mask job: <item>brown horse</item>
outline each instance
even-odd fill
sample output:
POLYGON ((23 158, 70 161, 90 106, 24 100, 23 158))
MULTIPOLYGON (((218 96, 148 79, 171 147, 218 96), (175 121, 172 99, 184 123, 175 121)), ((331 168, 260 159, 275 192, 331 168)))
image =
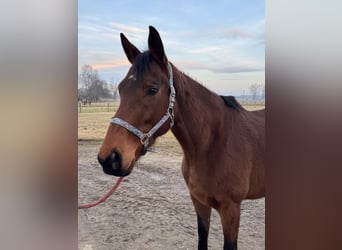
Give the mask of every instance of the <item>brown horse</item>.
POLYGON ((105 173, 117 176, 125 176, 131 173, 138 158, 155 142, 156 138, 166 133, 170 128, 182 147, 184 154, 182 165, 182 172, 190 193, 197 215, 199 240, 197 249, 207 249, 207 242, 210 222, 211 208, 216 209, 220 215, 224 236, 224 249, 237 249, 237 243, 240 215, 240 205, 243 199, 255 199, 265 196, 265 186, 264 160, 265 152, 265 110, 248 112, 231 96, 226 97, 220 96, 210 91, 180 71, 167 60, 161 39, 156 29, 149 26, 148 51, 141 52, 121 34, 121 42, 126 55, 132 66, 119 86, 121 102, 116 114, 112 120, 98 155, 98 159, 105 173))

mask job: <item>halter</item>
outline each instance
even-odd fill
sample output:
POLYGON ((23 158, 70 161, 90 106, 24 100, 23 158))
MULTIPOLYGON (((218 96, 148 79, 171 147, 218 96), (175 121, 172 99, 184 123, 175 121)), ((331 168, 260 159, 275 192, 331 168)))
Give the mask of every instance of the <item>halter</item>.
POLYGON ((149 132, 145 133, 135 127, 129 123, 121 119, 116 117, 111 119, 110 123, 112 124, 116 124, 126 129, 139 138, 141 143, 144 147, 144 153, 145 153, 148 147, 150 137, 152 137, 165 122, 169 119, 170 119, 170 128, 172 128, 174 124, 174 108, 175 98, 176 94, 173 81, 173 73, 171 64, 168 61, 168 68, 170 77, 169 80, 170 90, 169 101, 169 105, 166 113, 156 125, 152 127, 152 128, 149 132))

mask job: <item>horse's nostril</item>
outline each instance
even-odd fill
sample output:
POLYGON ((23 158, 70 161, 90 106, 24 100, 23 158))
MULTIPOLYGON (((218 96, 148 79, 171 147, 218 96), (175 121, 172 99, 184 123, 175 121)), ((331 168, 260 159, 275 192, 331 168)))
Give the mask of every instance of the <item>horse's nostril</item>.
POLYGON ((98 160, 101 165, 102 166, 105 173, 112 175, 118 176, 122 176, 123 174, 121 169, 122 167, 122 159, 121 155, 117 152, 113 151, 113 152, 109 154, 105 160, 101 159, 98 155, 98 160))
POLYGON ((113 153, 112 153, 107 157, 107 161, 111 161, 110 162, 114 161, 116 154, 114 151, 113 153))
POLYGON ((121 168, 121 158, 120 154, 114 151, 107 157, 107 158, 102 165, 107 165, 104 167, 109 168, 111 168, 113 170, 117 170, 121 168))
POLYGON ((111 161, 116 162, 121 162, 121 157, 119 153, 115 152, 114 152, 110 155, 111 161))
POLYGON ((110 160, 112 168, 112 169, 116 170, 120 168, 121 166, 121 158, 119 154, 115 152, 113 152, 110 156, 110 160))

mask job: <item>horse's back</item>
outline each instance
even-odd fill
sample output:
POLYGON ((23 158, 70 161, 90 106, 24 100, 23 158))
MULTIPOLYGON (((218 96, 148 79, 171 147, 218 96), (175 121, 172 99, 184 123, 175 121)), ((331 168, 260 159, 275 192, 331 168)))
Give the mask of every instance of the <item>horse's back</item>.
POLYGON ((261 118, 265 118, 265 109, 261 109, 259 110, 255 110, 250 112, 256 116, 260 117, 261 118))

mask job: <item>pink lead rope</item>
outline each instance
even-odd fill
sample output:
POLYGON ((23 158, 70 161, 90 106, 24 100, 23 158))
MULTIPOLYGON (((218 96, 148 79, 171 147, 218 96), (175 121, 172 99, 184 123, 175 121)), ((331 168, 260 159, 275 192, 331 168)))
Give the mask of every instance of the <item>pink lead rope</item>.
POLYGON ((82 205, 78 205, 78 209, 84 209, 93 207, 103 202, 114 193, 119 186, 122 181, 124 177, 119 177, 116 183, 115 184, 108 193, 107 193, 101 198, 97 201, 93 203, 85 204, 82 205))

